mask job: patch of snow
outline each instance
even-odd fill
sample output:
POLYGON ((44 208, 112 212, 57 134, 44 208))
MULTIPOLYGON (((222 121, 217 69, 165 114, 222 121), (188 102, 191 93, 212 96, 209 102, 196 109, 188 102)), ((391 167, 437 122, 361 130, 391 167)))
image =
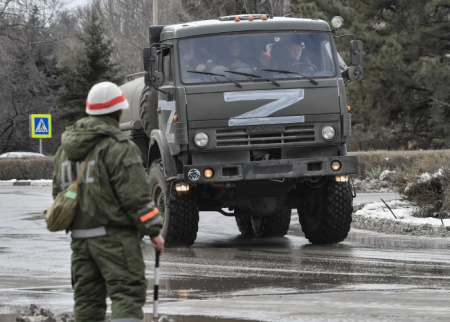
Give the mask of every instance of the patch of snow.
POLYGON ((442 176, 444 171, 444 169, 440 168, 438 171, 433 174, 428 173, 424 173, 420 175, 417 181, 419 183, 423 183, 428 181, 434 178, 437 178, 442 176))
POLYGON ((413 215, 416 211, 415 207, 410 203, 406 201, 396 200, 392 200, 387 203, 394 213, 397 218, 396 220, 389 210, 384 204, 383 202, 376 202, 365 205, 362 209, 358 210, 355 214, 355 216, 360 216, 373 219, 389 219, 393 221, 410 224, 417 225, 422 225, 443 226, 442 223, 443 222, 445 226, 450 226, 450 219, 443 219, 443 221, 437 218, 422 218, 414 217, 413 215))

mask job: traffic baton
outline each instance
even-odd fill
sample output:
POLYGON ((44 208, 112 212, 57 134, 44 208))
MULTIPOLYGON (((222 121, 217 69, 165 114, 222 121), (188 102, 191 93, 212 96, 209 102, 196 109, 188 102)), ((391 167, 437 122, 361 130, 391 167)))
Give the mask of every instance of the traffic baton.
POLYGON ((160 251, 156 251, 155 260, 154 280, 154 293, 153 312, 153 317, 154 321, 158 321, 158 303, 159 283, 159 267, 160 251))

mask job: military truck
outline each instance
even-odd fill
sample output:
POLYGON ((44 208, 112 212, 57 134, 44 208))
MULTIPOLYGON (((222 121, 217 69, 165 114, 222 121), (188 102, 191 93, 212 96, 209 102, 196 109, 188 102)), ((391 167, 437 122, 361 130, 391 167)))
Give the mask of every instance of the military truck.
POLYGON ((351 113, 346 101, 345 86, 363 79, 362 59, 363 55, 362 42, 351 35, 337 35, 344 21, 339 16, 332 19, 333 30, 324 20, 281 17, 259 14, 227 16, 216 19, 163 26, 150 26, 149 47, 143 50, 144 73, 130 75, 122 88, 131 106, 122 116, 121 129, 128 132, 141 150, 151 189, 150 193, 165 220, 162 234, 168 246, 190 246, 196 241, 200 211, 217 212, 225 216, 234 217, 240 233, 245 236, 282 237, 288 233, 293 208, 297 210, 302 230, 311 244, 339 243, 347 237, 352 219, 353 190, 349 178, 358 171, 357 157, 347 155, 346 142, 351 134, 351 113), (335 38, 349 36, 355 38, 350 43, 350 60, 353 66, 348 68, 336 50, 335 38))

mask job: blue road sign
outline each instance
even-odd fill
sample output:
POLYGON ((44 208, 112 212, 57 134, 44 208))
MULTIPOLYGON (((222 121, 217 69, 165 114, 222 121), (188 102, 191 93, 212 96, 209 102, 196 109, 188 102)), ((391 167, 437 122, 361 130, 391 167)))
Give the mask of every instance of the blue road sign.
POLYGON ((31 115, 30 116, 30 127, 31 137, 34 138, 51 138, 52 136, 51 115, 37 114, 33 114, 31 115))

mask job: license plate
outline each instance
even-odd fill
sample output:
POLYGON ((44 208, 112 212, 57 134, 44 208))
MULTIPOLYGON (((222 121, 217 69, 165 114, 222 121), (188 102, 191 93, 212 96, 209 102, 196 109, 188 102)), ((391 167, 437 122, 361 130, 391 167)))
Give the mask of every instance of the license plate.
POLYGON ((247 134, 252 135, 260 134, 279 133, 284 133, 285 131, 285 127, 281 125, 260 125, 262 126, 257 126, 247 127, 246 130, 247 134))

